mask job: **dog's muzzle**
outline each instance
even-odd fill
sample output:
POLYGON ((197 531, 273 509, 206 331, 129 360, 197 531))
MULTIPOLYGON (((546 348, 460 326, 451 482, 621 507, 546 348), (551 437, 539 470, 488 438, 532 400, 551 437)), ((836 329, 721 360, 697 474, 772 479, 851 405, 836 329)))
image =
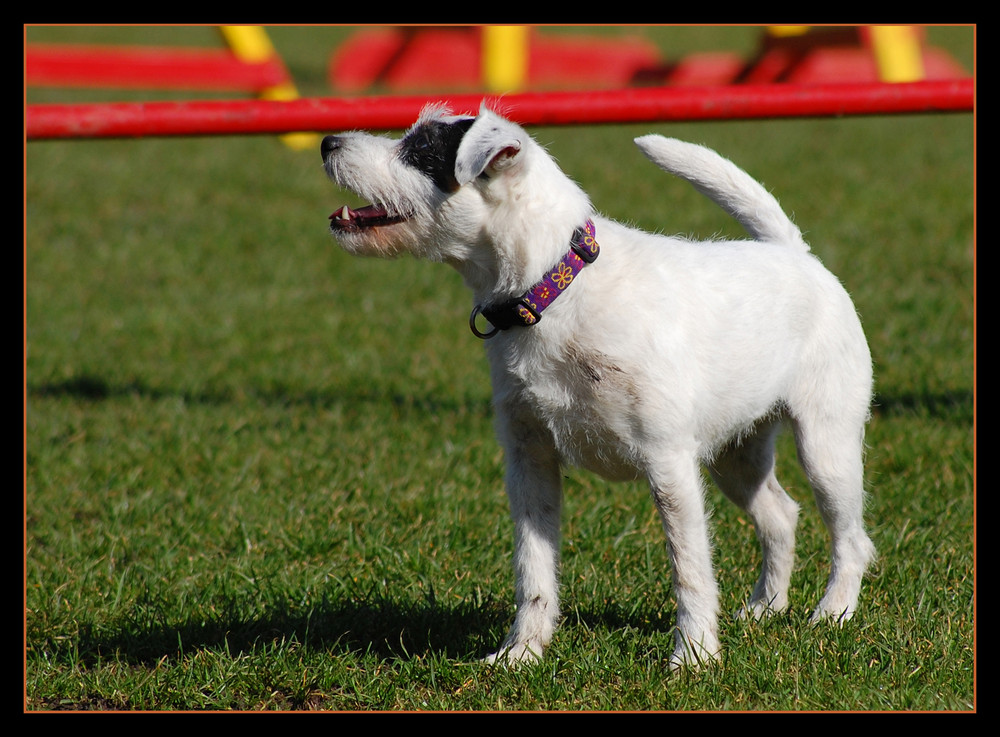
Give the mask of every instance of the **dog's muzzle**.
MULTIPOLYGON (((349 207, 345 205, 339 208, 329 216, 331 231, 335 233, 346 232, 356 232, 372 227, 392 225, 407 220, 411 215, 392 213, 383 205, 376 203, 355 209, 349 207)), ((338 151, 343 145, 344 139, 336 135, 327 135, 321 142, 321 155, 324 165, 328 165, 328 159, 338 151)))

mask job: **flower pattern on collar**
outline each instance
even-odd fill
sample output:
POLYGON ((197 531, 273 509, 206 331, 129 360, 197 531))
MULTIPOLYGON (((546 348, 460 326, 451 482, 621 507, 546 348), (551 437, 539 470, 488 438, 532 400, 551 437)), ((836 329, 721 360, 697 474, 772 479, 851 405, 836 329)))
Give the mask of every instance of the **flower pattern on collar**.
POLYGON ((592 221, 588 220, 585 225, 574 232, 569 251, 563 257, 542 279, 521 296, 497 305, 475 307, 470 317, 470 327, 476 336, 485 339, 495 336, 497 332, 517 326, 528 326, 536 324, 541 318, 542 313, 573 281, 578 273, 588 264, 593 262, 599 254, 600 248, 596 240, 596 231, 592 221), (492 331, 484 333, 476 327, 475 320, 480 313, 494 326, 492 331))

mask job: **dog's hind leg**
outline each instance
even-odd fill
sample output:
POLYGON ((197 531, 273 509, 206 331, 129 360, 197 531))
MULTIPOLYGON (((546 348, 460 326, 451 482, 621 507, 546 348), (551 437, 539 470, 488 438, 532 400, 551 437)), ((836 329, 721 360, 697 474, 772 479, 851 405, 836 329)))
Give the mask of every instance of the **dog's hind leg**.
POLYGON ((852 617, 856 607, 863 575, 875 556, 875 549, 863 527, 863 437, 861 428, 856 425, 831 421, 823 422, 800 418, 795 423, 795 433, 800 459, 813 488, 820 512, 831 536, 831 569, 825 593, 812 616, 812 621, 830 619, 841 622, 852 617))
POLYGON ((799 507, 781 487, 774 474, 774 441, 780 429, 780 421, 764 423, 751 435, 734 442, 717 455, 710 467, 712 477, 726 496, 750 516, 760 545, 763 559, 760 576, 745 607, 739 611, 738 616, 757 619, 766 614, 785 610, 788 604, 788 590, 794 562, 795 530, 799 507))
POLYGON ((718 590, 712 566, 712 556, 699 466, 694 454, 679 454, 660 460, 650 474, 651 491, 667 537, 667 546, 671 561, 674 593, 678 611, 676 625, 675 648, 669 663, 673 671, 683 666, 696 667, 718 659, 720 650, 717 634, 718 590))
POLYGON ((499 650, 486 658, 488 662, 534 661, 541 658, 545 647, 550 643, 559 617, 558 583, 561 495, 561 472, 555 448, 547 431, 530 420, 522 421, 516 418, 516 413, 505 413, 498 407, 498 432, 506 452, 506 487, 514 529, 514 566, 517 610, 514 623, 499 650))

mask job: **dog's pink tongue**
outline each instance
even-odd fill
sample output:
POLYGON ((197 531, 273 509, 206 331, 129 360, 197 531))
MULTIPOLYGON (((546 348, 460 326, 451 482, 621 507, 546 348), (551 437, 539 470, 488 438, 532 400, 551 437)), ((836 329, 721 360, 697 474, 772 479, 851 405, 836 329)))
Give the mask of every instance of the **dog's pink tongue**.
POLYGON ((328 219, 347 220, 383 217, 387 217, 388 214, 385 208, 379 205, 370 205, 354 210, 345 205, 330 215, 328 219))

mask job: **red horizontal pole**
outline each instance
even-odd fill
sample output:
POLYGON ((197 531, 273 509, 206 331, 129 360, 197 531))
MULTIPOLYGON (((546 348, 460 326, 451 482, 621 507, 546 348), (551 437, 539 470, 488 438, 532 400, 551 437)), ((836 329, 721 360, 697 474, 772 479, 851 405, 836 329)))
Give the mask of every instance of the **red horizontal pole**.
POLYGON ((289 77, 280 59, 251 63, 243 61, 227 50, 161 47, 117 47, 32 44, 25 47, 25 81, 30 86, 69 86, 119 88, 136 87, 258 91, 286 82, 289 77))
MULTIPOLYGON (((508 117, 525 125, 555 125, 753 119, 791 117, 818 117, 945 112, 971 112, 974 108, 975 84, 972 78, 964 79, 891 84, 878 83, 817 85, 778 84, 689 88, 664 87, 584 92, 523 93, 491 98, 508 117)), ((25 123, 27 140, 161 136, 188 136, 246 134, 276 134, 306 131, 329 132, 351 129, 401 129, 410 126, 426 102, 447 102, 456 113, 476 112, 484 95, 464 94, 458 95, 339 98, 305 98, 286 101, 247 100, 89 104, 39 104, 26 107, 25 123)))

